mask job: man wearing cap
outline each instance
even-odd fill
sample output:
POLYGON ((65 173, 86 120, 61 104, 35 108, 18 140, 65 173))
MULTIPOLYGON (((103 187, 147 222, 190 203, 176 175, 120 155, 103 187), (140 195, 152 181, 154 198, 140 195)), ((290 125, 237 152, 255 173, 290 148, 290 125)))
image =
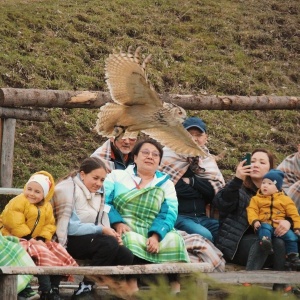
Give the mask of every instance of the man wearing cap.
POLYGON ((105 161, 109 170, 110 171, 116 169, 120 169, 124 170, 131 164, 133 164, 133 158, 131 152, 133 148, 136 143, 138 134, 137 132, 125 132, 124 136, 118 139, 112 138, 109 139, 101 146, 92 153, 91 157, 97 157, 105 161))
POLYGON ((193 158, 176 154, 171 149, 164 147, 164 152, 160 168, 160 170, 170 175, 171 179, 175 185, 179 205, 178 208, 178 217, 175 226, 176 229, 185 231, 190 234, 196 233, 201 235, 212 241, 213 241, 218 232, 219 224, 218 220, 206 216, 206 205, 210 204, 215 195, 225 184, 224 179, 217 165, 215 158, 210 154, 208 149, 205 145, 208 138, 206 124, 199 117, 191 117, 183 122, 183 125, 191 135, 194 141, 207 153, 207 157, 203 158, 199 157, 193 158))

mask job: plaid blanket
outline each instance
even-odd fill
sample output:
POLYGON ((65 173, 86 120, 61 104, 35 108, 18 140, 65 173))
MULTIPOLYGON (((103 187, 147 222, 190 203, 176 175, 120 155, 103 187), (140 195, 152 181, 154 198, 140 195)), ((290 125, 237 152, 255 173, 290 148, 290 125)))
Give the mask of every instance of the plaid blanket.
MULTIPOLYGON (((170 149, 164 146, 164 152, 162 160, 158 170, 169 174, 174 184, 183 176, 191 165, 190 165, 194 160, 184 156, 177 154, 170 149)), ((202 159, 200 158, 198 163, 199 167, 198 170, 204 169, 206 171, 194 173, 197 177, 209 180, 213 187, 216 194, 225 184, 225 182, 222 174, 219 169, 215 160, 209 153, 208 148, 204 148, 208 155, 206 158, 202 159)), ((194 165, 191 170, 195 169, 194 165)))
POLYGON ((27 252, 31 257, 37 266, 79 266, 76 262, 72 257, 66 250, 65 248, 58 243, 50 241, 45 243, 47 248, 39 244, 33 244, 30 240, 28 241, 24 239, 20 239, 20 243, 27 252))
POLYGON ((112 152, 111 147, 111 141, 109 138, 107 141, 103 143, 103 145, 96 150, 91 156, 95 156, 103 160, 106 164, 108 168, 108 170, 114 170, 115 168, 114 162, 112 161, 111 160, 111 156, 112 152))
MULTIPOLYGON (((0 232, 0 266, 35 266, 34 262, 22 247, 19 242, 19 240, 17 237, 9 236, 3 236, 0 232)), ((18 275, 17 280, 17 288, 18 292, 22 291, 30 281, 32 277, 31 275, 18 275)))
POLYGON ((283 185, 283 189, 289 197, 291 197, 295 203, 299 211, 300 209, 300 151, 297 152, 288 156, 287 156, 277 168, 284 172, 285 174, 283 185))
POLYGON ((150 187, 138 190, 134 190, 121 194, 114 199, 114 205, 121 215, 132 231, 125 233, 122 237, 124 245, 132 251, 137 256, 148 261, 156 263, 169 262, 189 262, 189 258, 182 238, 178 232, 174 229, 168 232, 159 245, 159 253, 153 254, 146 251, 146 243, 148 236, 148 231, 151 226, 153 221, 159 212, 162 202, 164 199, 164 191, 158 187, 150 187))
MULTIPOLYGON (((30 240, 28 241, 24 239, 19 239, 22 246, 27 252, 31 257, 37 266, 78 266, 77 262, 73 258, 67 251, 63 246, 56 242, 48 241, 45 243, 47 248, 41 245, 37 244, 33 244, 30 240)), ((63 280, 73 281, 73 276, 64 276, 63 280)))
POLYGON ((214 267, 213 272, 225 272, 225 260, 222 253, 219 249, 214 246, 214 244, 207 239, 200 235, 196 234, 189 234, 183 231, 178 231, 182 236, 191 261, 193 263, 201 262, 205 262, 209 263, 214 267))

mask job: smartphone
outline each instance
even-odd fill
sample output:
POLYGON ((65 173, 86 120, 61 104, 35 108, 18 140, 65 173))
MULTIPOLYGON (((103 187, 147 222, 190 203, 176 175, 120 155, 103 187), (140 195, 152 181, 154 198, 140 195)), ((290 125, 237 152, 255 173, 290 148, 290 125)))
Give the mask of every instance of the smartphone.
POLYGON ((246 159, 246 161, 244 165, 251 165, 251 153, 246 153, 246 155, 241 159, 244 160, 246 159))

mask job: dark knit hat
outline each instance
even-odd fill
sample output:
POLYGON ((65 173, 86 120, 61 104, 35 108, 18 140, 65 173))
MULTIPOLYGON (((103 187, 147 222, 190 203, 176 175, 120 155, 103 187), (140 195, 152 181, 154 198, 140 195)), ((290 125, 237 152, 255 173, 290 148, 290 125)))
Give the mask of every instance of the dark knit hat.
POLYGON ((203 121, 203 120, 197 117, 191 117, 189 118, 183 122, 183 124, 184 128, 188 130, 189 129, 195 127, 197 128, 204 133, 206 133, 206 125, 203 121))
POLYGON ((280 170, 275 169, 271 169, 268 173, 264 175, 263 179, 265 179, 266 178, 271 180, 276 186, 278 190, 281 190, 282 188, 283 181, 284 177, 284 173, 280 170))

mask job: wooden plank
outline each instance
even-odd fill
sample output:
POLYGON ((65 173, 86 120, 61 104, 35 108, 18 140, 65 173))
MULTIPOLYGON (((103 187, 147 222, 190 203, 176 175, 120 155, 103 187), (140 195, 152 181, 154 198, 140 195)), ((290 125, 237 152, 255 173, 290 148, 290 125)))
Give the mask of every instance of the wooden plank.
POLYGON ((251 283, 259 283, 264 284, 271 283, 269 284, 275 283, 300 284, 300 272, 292 271, 277 271, 261 270, 259 271, 240 271, 232 272, 232 271, 221 273, 209 273, 208 277, 222 283, 246 283, 244 282, 251 283))
MULTIPOLYGON (((112 101, 110 94, 106 92, 96 91, 77 91, 55 90, 25 89, 9 88, 0 88, 0 106, 7 107, 18 107, 22 106, 39 107, 83 108, 98 108, 107 103, 112 101)), ((160 97, 163 101, 176 104, 186 109, 193 110, 245 110, 300 109, 300 96, 280 96, 272 95, 250 96, 245 96, 231 95, 227 96, 209 95, 189 95, 167 94, 161 94, 160 97)))
POLYGON ((0 299, 6 300, 5 299, 13 300, 17 300, 17 276, 15 275, 4 275, 0 276, 0 299))
POLYGON ((0 195, 18 195, 23 192, 23 189, 19 188, 4 188, 0 187, 0 195))
POLYGON ((18 267, 0 266, 0 274, 17 274, 48 275, 107 275, 140 274, 162 274, 179 273, 186 274, 200 272, 212 272, 212 265, 208 263, 169 263, 167 264, 153 264, 137 265, 117 266, 93 267, 89 266, 85 267, 39 267, 40 266, 32 267, 18 267))
POLYGON ((40 109, 41 110, 36 110, 20 108, 8 108, 0 107, 0 117, 3 118, 8 118, 26 120, 38 121, 40 122, 49 121, 50 118, 48 113, 47 112, 40 109))
POLYGON ((4 187, 10 187, 12 186, 13 178, 13 158, 15 133, 16 121, 16 119, 6 119, 4 120, 3 129, 2 139, 1 158, 1 165, 0 176, 1 186, 4 187))

